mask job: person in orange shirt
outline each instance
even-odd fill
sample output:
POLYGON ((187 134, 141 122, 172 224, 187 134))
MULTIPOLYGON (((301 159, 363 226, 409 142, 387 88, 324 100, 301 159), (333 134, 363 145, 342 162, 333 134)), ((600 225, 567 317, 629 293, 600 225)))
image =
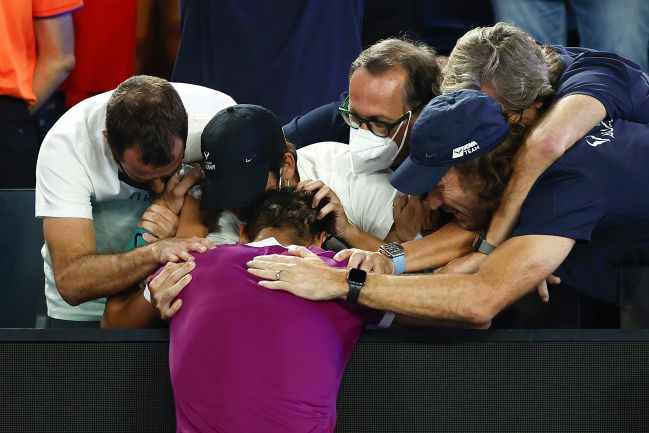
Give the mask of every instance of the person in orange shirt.
POLYGON ((35 121, 32 116, 58 87, 74 67, 74 32, 71 12, 83 6, 83 0, 34 0, 30 1, 0 1, 0 187, 33 187, 35 183, 35 168, 39 145, 35 121))

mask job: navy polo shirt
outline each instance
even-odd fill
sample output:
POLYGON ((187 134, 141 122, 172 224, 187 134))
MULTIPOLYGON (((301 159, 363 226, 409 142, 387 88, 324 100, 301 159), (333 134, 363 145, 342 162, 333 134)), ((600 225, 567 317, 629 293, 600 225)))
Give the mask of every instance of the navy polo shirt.
POLYGON ((592 296, 610 302, 617 302, 618 267, 638 248, 649 248, 649 126, 623 120, 611 120, 607 119, 578 142, 560 159, 545 171, 533 187, 522 208, 519 222, 512 236, 533 235, 551 235, 574 239, 577 243, 557 272, 566 284, 592 296))
POLYGON ((171 81, 197 84, 219 90, 231 96, 239 103, 257 104, 271 109, 283 123, 301 114, 334 100, 347 88, 347 78, 350 65, 362 49, 363 0, 331 0, 323 1, 285 0, 279 1, 257 0, 182 0, 181 5, 181 38, 171 81))
POLYGON ((585 48, 570 48, 556 46, 552 47, 558 52, 565 66, 564 71, 556 85, 556 93, 555 100, 561 97, 573 94, 583 94, 591 96, 598 100, 604 105, 608 117, 614 119, 619 118, 641 123, 649 123, 649 76, 636 64, 615 54, 592 50, 585 48))
POLYGON ((339 99, 339 100, 317 108, 303 115, 295 117, 292 121, 283 126, 283 131, 287 140, 294 144, 297 149, 314 143, 330 141, 349 144, 349 127, 344 121, 338 109, 346 97, 346 91, 339 99))

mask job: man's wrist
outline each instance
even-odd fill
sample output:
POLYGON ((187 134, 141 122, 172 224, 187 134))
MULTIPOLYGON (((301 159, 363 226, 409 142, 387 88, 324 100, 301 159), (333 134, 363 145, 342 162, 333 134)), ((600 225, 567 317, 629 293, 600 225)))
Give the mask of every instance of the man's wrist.
POLYGON ((486 239, 486 234, 480 231, 474 241, 473 246, 474 252, 483 254, 488 255, 496 249, 496 245, 490 244, 486 239))
POLYGON ((336 298, 344 300, 348 297, 349 288, 346 277, 348 271, 340 269, 341 270, 335 270, 335 278, 333 286, 336 291, 336 298))
POLYGON ((349 244, 353 244, 353 240, 357 237, 360 232, 360 230, 353 224, 348 222, 345 228, 342 232, 340 236, 344 240, 349 244))

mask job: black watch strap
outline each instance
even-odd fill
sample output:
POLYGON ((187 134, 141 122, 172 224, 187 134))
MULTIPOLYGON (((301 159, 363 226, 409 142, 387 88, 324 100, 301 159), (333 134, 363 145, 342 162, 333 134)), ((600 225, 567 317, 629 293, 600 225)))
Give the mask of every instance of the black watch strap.
POLYGON ((355 268, 349 270, 347 277, 347 283, 349 288, 348 293, 346 299, 350 304, 354 304, 358 303, 359 296, 362 289, 365 283, 367 276, 366 271, 355 268))

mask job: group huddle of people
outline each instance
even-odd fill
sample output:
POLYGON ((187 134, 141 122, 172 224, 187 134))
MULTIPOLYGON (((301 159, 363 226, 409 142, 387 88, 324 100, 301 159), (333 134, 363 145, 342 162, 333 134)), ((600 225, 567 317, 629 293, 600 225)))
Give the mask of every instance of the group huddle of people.
POLYGON ((131 77, 114 90, 85 100, 68 111, 49 132, 41 146, 36 173, 36 216, 43 219, 45 284, 49 327, 100 326, 110 328, 170 327, 170 369, 177 411, 178 431, 321 432, 334 430, 337 392, 344 368, 366 323, 388 328, 394 323, 487 328, 496 314, 535 289, 547 301, 547 284, 561 280, 564 285, 607 302, 616 302, 616 269, 633 251, 649 246, 649 78, 635 63, 616 55, 582 48, 542 46, 514 25, 499 23, 466 32, 444 63, 423 43, 389 38, 366 48, 350 66, 348 91, 339 100, 315 109, 283 125, 268 108, 236 102, 217 90, 145 76, 131 77))

